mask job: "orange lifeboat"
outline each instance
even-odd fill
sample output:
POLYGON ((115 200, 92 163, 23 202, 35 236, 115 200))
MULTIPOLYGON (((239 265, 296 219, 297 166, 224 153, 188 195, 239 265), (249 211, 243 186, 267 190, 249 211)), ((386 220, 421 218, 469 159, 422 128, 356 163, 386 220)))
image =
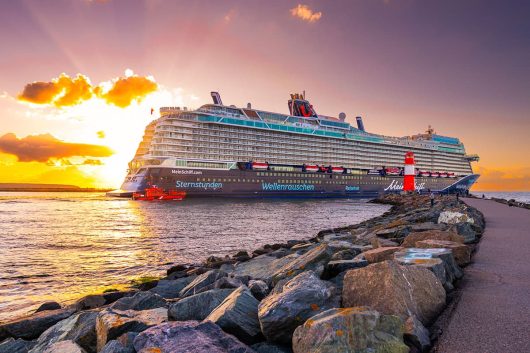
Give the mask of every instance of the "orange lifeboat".
POLYGON ((169 189, 166 193, 163 189, 156 186, 152 186, 145 189, 144 193, 138 192, 133 193, 132 199, 135 200, 144 201, 167 200, 180 201, 184 199, 186 195, 186 191, 170 190, 169 189))

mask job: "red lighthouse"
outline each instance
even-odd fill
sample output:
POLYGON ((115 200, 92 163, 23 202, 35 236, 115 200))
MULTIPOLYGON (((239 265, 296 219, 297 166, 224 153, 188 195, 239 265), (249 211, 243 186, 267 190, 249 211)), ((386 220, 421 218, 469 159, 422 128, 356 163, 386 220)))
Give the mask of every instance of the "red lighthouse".
POLYGON ((414 156, 413 152, 408 151, 405 155, 404 179, 403 186, 403 191, 414 191, 415 189, 415 167, 414 156))

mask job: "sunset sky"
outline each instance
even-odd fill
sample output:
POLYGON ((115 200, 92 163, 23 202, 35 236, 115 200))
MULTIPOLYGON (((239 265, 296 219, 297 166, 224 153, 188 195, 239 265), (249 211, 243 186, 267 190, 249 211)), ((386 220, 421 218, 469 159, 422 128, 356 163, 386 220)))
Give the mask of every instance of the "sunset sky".
POLYGON ((368 132, 402 136, 422 132, 431 124, 439 134, 461 138, 468 153, 478 153, 481 159, 473 169, 482 176, 474 190, 530 190, 530 1, 431 0, 263 1, 65 0, 3 1, 0 5, 0 182, 58 183, 102 187, 119 187, 147 123, 156 116, 149 115, 151 108, 176 105, 196 108, 211 101, 209 91, 219 91, 225 104, 245 105, 250 101, 256 108, 287 113, 288 93, 305 91, 319 113, 335 116, 344 111, 352 124, 356 115, 362 115, 368 132))

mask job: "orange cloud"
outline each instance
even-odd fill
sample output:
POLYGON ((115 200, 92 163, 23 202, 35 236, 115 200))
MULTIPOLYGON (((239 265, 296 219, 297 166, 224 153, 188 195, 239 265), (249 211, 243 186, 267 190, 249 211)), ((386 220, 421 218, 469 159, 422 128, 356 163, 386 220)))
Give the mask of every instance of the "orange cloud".
POLYGON ((94 87, 86 76, 78 74, 74 79, 64 73, 48 82, 43 82, 37 81, 26 85, 23 90, 18 96, 19 100, 35 104, 48 105, 52 104, 58 107, 77 105, 95 96, 105 100, 107 103, 115 105, 122 108, 126 107, 134 101, 140 102, 145 96, 157 90, 159 85, 152 78, 134 75, 131 70, 126 70, 126 77, 119 77, 110 82, 106 82, 94 87))
POLYGON ((308 6, 303 4, 299 4, 295 7, 290 10, 292 16, 297 17, 302 20, 311 23, 318 21, 322 16, 322 12, 315 12, 308 6))
POLYGON ((77 156, 108 157, 112 155, 113 151, 109 148, 105 146, 88 144, 74 143, 70 143, 59 140, 49 134, 36 135, 19 138, 14 133, 9 133, 0 137, 0 151, 8 154, 15 155, 19 161, 24 162, 36 161, 37 162, 47 162, 51 159, 60 159, 77 156))
POLYGON ((123 78, 119 78, 113 81, 110 89, 105 91, 102 86, 96 87, 94 91, 100 97, 104 99, 109 103, 123 108, 129 105, 134 101, 140 102, 145 96, 157 90, 158 86, 156 82, 149 78, 134 75, 123 78))
POLYGON ((19 94, 18 99, 24 101, 36 104, 53 104, 57 106, 69 106, 78 104, 85 100, 90 99, 93 95, 91 84, 86 76, 79 74, 74 79, 63 73, 58 77, 49 82, 34 82, 26 85, 23 91, 19 94))
POLYGON ((103 165, 103 162, 101 160, 95 159, 85 159, 82 163, 82 165, 91 165, 96 166, 103 165))

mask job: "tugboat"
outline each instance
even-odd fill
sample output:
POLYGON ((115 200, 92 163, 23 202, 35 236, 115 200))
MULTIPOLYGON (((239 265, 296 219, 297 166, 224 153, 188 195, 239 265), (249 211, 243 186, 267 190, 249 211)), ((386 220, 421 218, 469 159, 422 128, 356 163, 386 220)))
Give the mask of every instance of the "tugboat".
POLYGON ((169 190, 166 192, 161 188, 157 186, 152 186, 145 189, 144 193, 138 192, 134 192, 132 196, 132 200, 145 201, 165 200, 170 201, 170 200, 177 201, 182 201, 186 195, 186 191, 169 190))

